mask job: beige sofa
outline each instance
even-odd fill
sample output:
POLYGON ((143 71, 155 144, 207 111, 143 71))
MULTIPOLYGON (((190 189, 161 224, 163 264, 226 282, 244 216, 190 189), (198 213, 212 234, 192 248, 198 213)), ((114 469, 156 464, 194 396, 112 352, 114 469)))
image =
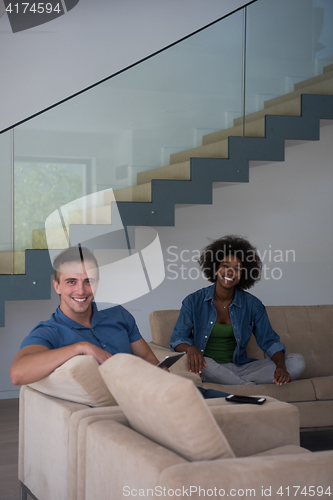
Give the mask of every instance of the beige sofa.
POLYGON ((125 354, 116 354, 99 368, 104 380, 118 402, 128 422, 119 423, 111 419, 90 424, 86 434, 86 487, 85 500, 118 500, 125 497, 176 497, 200 499, 206 496, 265 497, 279 498, 285 495, 295 496, 296 488, 304 495, 319 497, 325 491, 327 496, 332 490, 333 451, 313 453, 298 447, 298 410, 292 405, 270 400, 260 407, 228 403, 224 400, 212 400, 209 406, 190 381, 159 370, 138 358, 125 354), (275 418, 273 423, 265 412, 275 405, 275 418))
MULTIPOLYGON (((287 352, 297 352, 304 356, 306 364, 306 370, 299 379, 283 386, 278 386, 274 384, 255 386, 250 385, 230 386, 211 383, 203 383, 198 375, 191 374, 196 385, 241 395, 250 395, 259 394, 272 397, 279 400, 291 403, 298 407, 300 412, 300 426, 307 429, 333 426, 333 305, 323 305, 321 306, 271 306, 266 308, 272 327, 280 336, 281 340, 286 346, 287 352)), ((179 314, 178 310, 153 311, 149 317, 152 336, 153 341, 149 344, 156 355, 160 360, 169 353, 169 341, 179 314)), ((248 356, 259 359, 263 358, 264 354, 256 343, 254 336, 252 336, 247 350, 248 356)), ((171 370, 188 372, 186 355, 173 366, 171 370)))
MULTIPOLYGON (((96 423, 111 420, 128 426, 128 421, 104 382, 97 361, 91 356, 78 356, 68 361, 43 380, 21 388, 20 396, 19 443, 19 479, 22 484, 22 500, 26 499, 28 492, 39 500, 85 500, 86 469, 85 465, 86 453, 86 436, 89 426, 96 423)), ((248 435, 244 441, 234 427, 235 414, 241 410, 228 404, 219 415, 219 406, 227 403, 219 399, 209 401, 208 405, 218 405, 214 410, 234 448, 239 455, 246 452, 249 443, 254 446, 255 437, 260 436, 255 445, 258 452, 265 449, 265 435, 269 429, 278 429, 272 442, 277 446, 288 444, 298 444, 299 436, 299 424, 297 411, 272 399, 265 405, 264 418, 269 424, 258 429, 258 411, 251 407, 247 425, 248 435), (284 432, 286 421, 288 421, 288 430, 284 432)), ((160 369, 155 368, 153 373, 160 373, 160 369)))
MULTIPOLYGON (((152 475, 159 481, 162 466, 188 462, 131 430, 132 423, 124 408, 117 405, 119 394, 126 396, 129 406, 133 400, 133 411, 138 412, 138 417, 145 421, 147 412, 164 427, 159 413, 169 382, 177 389, 175 395, 184 393, 184 397, 176 397, 180 407, 174 415, 181 428, 184 419, 197 418, 194 409, 182 416, 181 407, 189 411, 186 393, 194 391, 203 405, 222 431, 235 455, 241 457, 266 452, 272 448, 284 448, 288 455, 299 448, 299 416, 297 408, 269 397, 262 407, 251 405, 234 405, 222 399, 203 400, 193 383, 185 378, 169 374, 133 356, 117 355, 112 358, 124 367, 113 364, 114 376, 118 388, 114 394, 107 377, 108 388, 99 371, 108 370, 108 365, 100 367, 92 356, 78 356, 70 360, 41 381, 21 388, 20 398, 19 447, 19 478, 22 484, 22 500, 30 493, 39 500, 85 500, 88 485, 90 498, 103 500, 124 498, 118 495, 121 487, 118 469, 130 472, 132 467, 142 474, 141 484, 149 486, 152 475), (106 475, 101 484, 107 483, 101 495, 92 494, 96 487, 94 476, 96 466, 106 475), (115 432, 117 441, 110 447, 115 450, 110 462, 108 438, 115 432), (131 380, 124 377, 124 371, 132 374, 137 384, 144 386, 144 390, 139 392, 131 380), (150 407, 152 398, 158 402, 158 408, 150 407), (95 443, 95 431, 99 436, 95 443), (117 467, 113 467, 113 461, 117 461, 117 467), (142 408, 135 405, 140 402, 142 408)), ((194 436, 193 444, 189 438, 188 447, 196 446, 194 436)), ((202 428, 206 427, 206 420, 201 420, 202 428)), ((104 488, 99 484, 98 491, 104 488)))

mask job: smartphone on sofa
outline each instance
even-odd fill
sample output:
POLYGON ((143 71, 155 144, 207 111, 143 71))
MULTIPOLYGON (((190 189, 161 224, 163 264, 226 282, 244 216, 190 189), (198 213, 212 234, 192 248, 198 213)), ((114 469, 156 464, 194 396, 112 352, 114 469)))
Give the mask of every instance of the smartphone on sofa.
POLYGON ((259 405, 263 404, 266 400, 266 398, 262 397, 254 397, 238 395, 233 395, 231 394, 227 396, 226 395, 225 399, 230 402, 250 404, 259 404, 259 405))

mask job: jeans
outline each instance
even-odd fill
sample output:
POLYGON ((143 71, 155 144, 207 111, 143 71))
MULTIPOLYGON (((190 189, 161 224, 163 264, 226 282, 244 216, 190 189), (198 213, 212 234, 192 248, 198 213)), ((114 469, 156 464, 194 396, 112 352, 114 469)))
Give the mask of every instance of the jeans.
MULTIPOLYGON (((208 366, 202 368, 201 378, 203 382, 213 382, 228 385, 244 385, 271 384, 274 378, 274 374, 276 367, 275 363, 268 358, 253 361, 240 366, 233 363, 218 364, 211 358, 205 356, 205 361, 208 366)), ((292 380, 298 378, 305 369, 305 362, 303 356, 299 354, 289 354, 285 356, 285 363, 292 380)))

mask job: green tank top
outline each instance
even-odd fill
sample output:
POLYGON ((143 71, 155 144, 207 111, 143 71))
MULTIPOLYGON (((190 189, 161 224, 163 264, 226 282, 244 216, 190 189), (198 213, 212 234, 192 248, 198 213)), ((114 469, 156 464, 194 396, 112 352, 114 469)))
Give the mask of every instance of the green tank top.
POLYGON ((233 328, 231 324, 223 324, 215 323, 212 330, 209 338, 203 355, 211 358, 219 364, 228 363, 233 361, 233 353, 236 347, 237 343, 233 332, 233 328))

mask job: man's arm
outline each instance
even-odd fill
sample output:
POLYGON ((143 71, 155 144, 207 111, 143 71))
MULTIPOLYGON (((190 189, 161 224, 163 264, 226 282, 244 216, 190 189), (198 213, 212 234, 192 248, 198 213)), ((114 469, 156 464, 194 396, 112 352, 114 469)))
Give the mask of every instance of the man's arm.
POLYGON ((143 338, 140 339, 130 344, 131 346, 132 353, 137 356, 149 362, 154 365, 156 365, 160 362, 158 360, 149 346, 143 338))
POLYGON ((81 342, 59 348, 50 349, 42 345, 33 345, 22 348, 15 357, 10 368, 10 376, 11 380, 14 385, 22 385, 32 383, 43 379, 64 363, 75 356, 80 355, 93 355, 100 365, 112 355, 89 342, 81 342))

